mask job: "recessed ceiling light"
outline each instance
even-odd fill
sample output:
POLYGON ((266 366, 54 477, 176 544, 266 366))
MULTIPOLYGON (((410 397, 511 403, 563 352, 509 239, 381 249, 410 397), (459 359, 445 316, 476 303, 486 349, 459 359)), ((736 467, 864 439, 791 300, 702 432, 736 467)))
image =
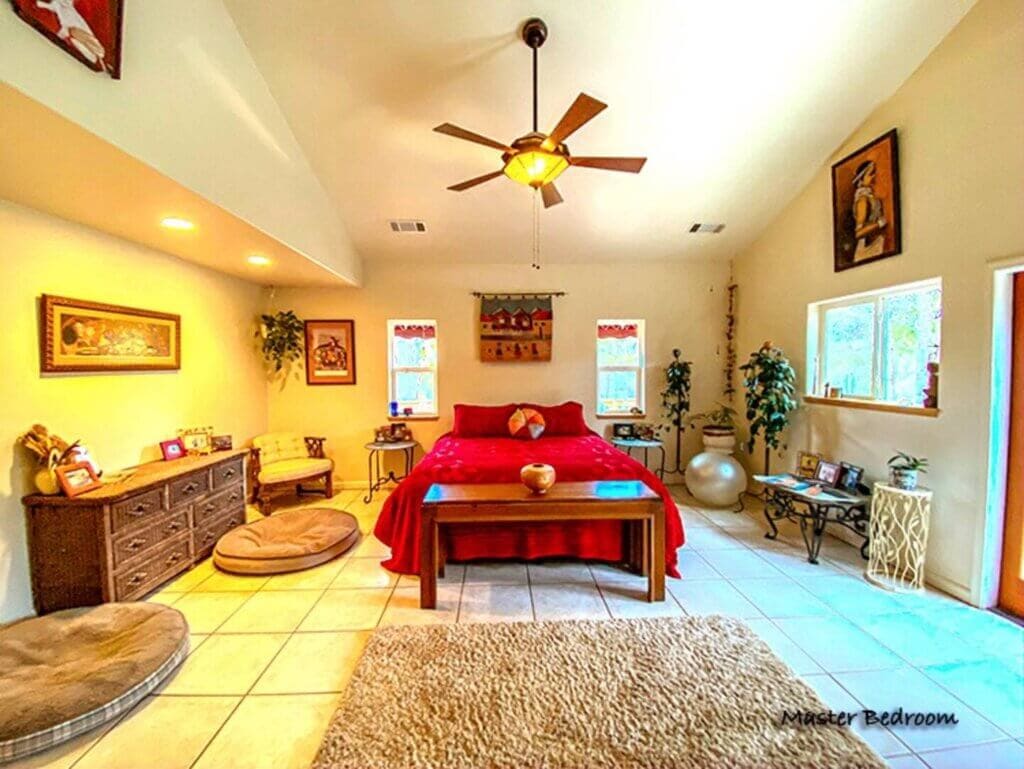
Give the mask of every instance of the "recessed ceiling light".
POLYGON ((192 230, 196 227, 192 222, 186 219, 177 217, 167 217, 161 220, 161 225, 166 228, 177 230, 192 230))
POLYGON ((260 254, 253 254, 247 257, 247 262, 252 265, 263 266, 269 265, 272 261, 267 257, 260 254))

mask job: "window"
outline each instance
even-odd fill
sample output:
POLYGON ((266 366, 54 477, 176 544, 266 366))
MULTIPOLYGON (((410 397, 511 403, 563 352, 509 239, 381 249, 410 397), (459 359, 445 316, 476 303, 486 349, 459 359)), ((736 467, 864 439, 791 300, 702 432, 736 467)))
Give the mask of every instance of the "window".
POLYGON ((438 416, 437 389, 437 351, 436 322, 432 320, 388 320, 389 372, 389 403, 397 403, 398 415, 404 414, 406 409, 411 409, 412 416, 438 416))
POLYGON ((597 324, 597 415, 618 416, 644 412, 644 320, 599 320, 597 324))
POLYGON ((941 284, 940 280, 931 280, 810 306, 809 347, 816 360, 815 380, 808 384, 812 392, 826 395, 825 387, 840 388, 842 397, 874 400, 908 406, 921 404, 928 381, 927 363, 938 361, 940 356, 941 284))

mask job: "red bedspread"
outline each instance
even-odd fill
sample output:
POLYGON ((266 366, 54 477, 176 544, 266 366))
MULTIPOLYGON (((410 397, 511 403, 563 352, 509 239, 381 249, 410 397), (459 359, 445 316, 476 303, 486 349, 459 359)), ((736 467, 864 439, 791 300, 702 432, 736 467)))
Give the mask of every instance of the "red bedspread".
MULTIPOLYGON (((543 437, 535 441, 506 438, 456 438, 449 433, 438 440, 433 449, 387 499, 373 533, 393 550, 391 558, 382 565, 395 573, 418 574, 421 503, 432 483, 500 483, 519 482, 519 469, 527 463, 540 462, 554 465, 558 481, 641 480, 664 499, 666 514, 666 574, 678 578, 676 550, 684 543, 683 525, 677 508, 664 484, 651 471, 595 434, 569 437, 543 437)), ((612 561, 626 560, 620 521, 590 521, 584 522, 511 524, 450 527, 448 534, 448 558, 459 561, 483 558, 511 558, 532 559, 560 556, 612 561)))

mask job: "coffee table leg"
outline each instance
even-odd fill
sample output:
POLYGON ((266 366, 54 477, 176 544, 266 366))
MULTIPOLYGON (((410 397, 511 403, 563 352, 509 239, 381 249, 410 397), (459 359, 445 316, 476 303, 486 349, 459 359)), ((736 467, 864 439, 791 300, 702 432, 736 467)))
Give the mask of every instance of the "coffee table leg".
POLYGON ((421 515, 420 548, 420 605, 422 609, 436 609, 437 557, 437 526, 433 510, 424 506, 421 515))
POLYGON ((650 550, 650 566, 648 600, 652 602, 665 600, 665 516, 663 506, 654 512, 653 519, 649 524, 651 535, 647 540, 650 550))

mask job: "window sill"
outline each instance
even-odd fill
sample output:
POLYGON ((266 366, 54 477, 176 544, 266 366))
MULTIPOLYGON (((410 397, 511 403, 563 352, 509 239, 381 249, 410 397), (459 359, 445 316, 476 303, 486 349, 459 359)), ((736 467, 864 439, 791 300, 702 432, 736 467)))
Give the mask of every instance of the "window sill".
POLYGON ((803 399, 805 403, 876 411, 921 416, 934 418, 940 415, 940 409, 920 406, 905 406, 896 404, 849 398, 827 398, 819 396, 805 395, 803 399))
POLYGON ((408 416, 387 417, 389 422, 425 421, 439 421, 439 415, 412 415, 408 416))
POLYGON ((628 414, 599 414, 595 415, 596 419, 608 419, 627 420, 631 419, 640 420, 648 418, 646 414, 626 413, 628 414))

